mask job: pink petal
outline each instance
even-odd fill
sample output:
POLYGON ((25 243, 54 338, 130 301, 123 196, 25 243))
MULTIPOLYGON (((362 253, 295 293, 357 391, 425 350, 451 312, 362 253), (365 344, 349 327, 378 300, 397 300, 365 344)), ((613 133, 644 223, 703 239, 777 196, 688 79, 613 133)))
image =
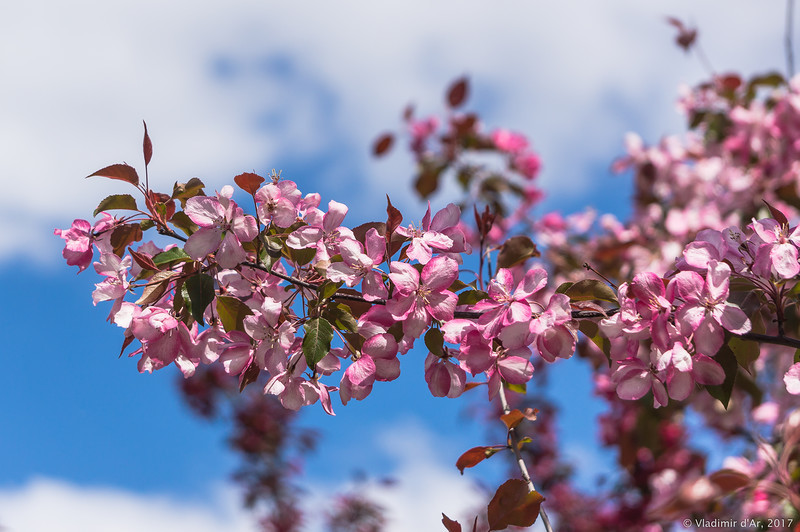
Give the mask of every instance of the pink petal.
POLYGON ((417 290, 420 286, 419 279, 419 273, 411 265, 397 261, 391 263, 389 277, 398 291, 404 294, 408 294, 417 290))
POLYGON ((443 291, 450 287, 454 281, 458 278, 458 265, 455 260, 441 256, 433 259, 423 268, 421 276, 423 284, 428 288, 434 291, 443 291))

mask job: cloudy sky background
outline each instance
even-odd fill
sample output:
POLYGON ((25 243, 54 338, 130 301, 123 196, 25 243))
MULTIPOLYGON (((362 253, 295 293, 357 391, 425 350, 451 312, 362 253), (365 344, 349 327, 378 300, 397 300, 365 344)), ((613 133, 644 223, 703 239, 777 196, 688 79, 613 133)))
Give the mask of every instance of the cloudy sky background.
MULTIPOLYGON (((174 390, 174 367, 153 375, 137 375, 133 360, 117 359, 121 334, 103 321, 108 309, 91 307, 92 271, 78 277, 60 259, 61 242, 51 232, 89 215, 104 195, 125 192, 125 183, 83 178, 104 165, 125 161, 141 168, 141 120, 147 120, 154 147, 150 181, 164 187, 199 176, 212 191, 242 172, 280 170, 303 189, 350 204, 352 225, 385 216, 385 193, 412 221, 425 211, 410 193, 411 158, 398 145, 390 157, 375 162, 368 149, 378 132, 400 128, 400 110, 413 101, 420 116, 442 110, 442 92, 451 80, 466 73, 473 83, 469 107, 480 112, 488 128, 504 126, 527 134, 545 162, 540 182, 549 196, 542 210, 575 211, 588 204, 623 215, 630 190, 627 177, 611 178, 607 166, 621 153, 623 133, 637 130, 649 143, 683 128, 673 107, 679 83, 695 83, 706 75, 699 61, 675 48, 665 16, 673 15, 700 27, 701 43, 715 70, 751 74, 785 69, 783 46, 785 3, 730 0, 548 3, 535 1, 282 2, 230 0, 224 2, 152 1, 32 1, 0 4, 0 224, 0 275, 5 297, 0 310, 0 388, 5 405, 0 411, 0 523, 13 531, 93 530, 250 530, 252 526, 226 477, 237 462, 224 448, 224 425, 207 425, 191 418, 174 390)), ((451 466, 460 451, 485 442, 482 428, 466 419, 459 402, 427 398, 421 370, 406 362, 404 381, 380 387, 367 403, 340 408, 332 421, 314 409, 303 421, 322 427, 324 451, 310 461, 306 480, 314 497, 324 497, 325 488, 346 485, 355 470, 401 480, 383 500, 401 520, 416 512, 427 526, 397 520, 393 530, 438 529, 439 512, 469 507, 472 487, 451 466), (434 506, 429 501, 443 492, 450 493, 434 506)), ((602 469, 603 454, 594 448, 591 396, 587 389, 564 406, 562 427, 571 452, 587 479, 602 469)), ((565 363, 556 374, 552 387, 586 388, 587 374, 577 363, 565 363)))

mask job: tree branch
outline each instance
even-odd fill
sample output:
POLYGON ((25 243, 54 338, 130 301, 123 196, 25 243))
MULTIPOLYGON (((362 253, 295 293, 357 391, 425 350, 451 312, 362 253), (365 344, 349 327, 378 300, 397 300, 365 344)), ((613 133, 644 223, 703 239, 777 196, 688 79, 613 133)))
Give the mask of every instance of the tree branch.
MULTIPOLYGON (((535 487, 533 483, 524 460, 521 455, 519 447, 520 441, 515 428, 508 428, 508 435, 509 445, 516 458, 517 465, 521 473, 523 479, 527 485, 529 493, 536 491, 535 487)), ((499 396, 504 414, 509 414, 511 410, 505 394, 504 386, 501 384, 499 391, 499 396)), ((552 527, 543 505, 540 505, 539 512, 543 524, 547 532, 552 532, 552 527)))

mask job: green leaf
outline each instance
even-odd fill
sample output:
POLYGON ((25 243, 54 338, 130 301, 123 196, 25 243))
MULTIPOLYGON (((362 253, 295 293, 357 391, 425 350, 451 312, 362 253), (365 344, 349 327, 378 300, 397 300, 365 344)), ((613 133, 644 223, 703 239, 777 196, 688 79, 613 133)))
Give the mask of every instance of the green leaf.
POLYGON ((314 318, 304 324, 305 334, 302 344, 302 348, 309 368, 314 368, 318 362, 330 352, 333 335, 333 328, 329 322, 323 318, 314 318))
POLYGON ((191 302, 191 309, 192 317, 201 325, 205 325, 203 318, 203 314, 208 305, 211 303, 216 295, 214 287, 214 280, 210 275, 198 273, 185 281, 189 301, 191 302))
POLYGON ((127 210, 138 210, 138 208, 135 200, 130 194, 120 194, 116 195, 111 195, 103 199, 98 205, 93 214, 94 217, 99 213, 108 210, 122 209, 127 210))
POLYGON ((308 248, 298 249, 290 248, 286 246, 285 250, 288 250, 288 254, 290 259, 294 262, 301 266, 310 263, 316 255, 316 248, 308 248))
POLYGON ((744 340, 738 337, 732 337, 728 342, 728 346, 734 354, 738 364, 749 373, 751 373, 752 364, 760 355, 760 350, 757 342, 749 341, 744 340))
POLYGON ((597 300, 606 301, 618 304, 616 294, 613 289, 603 282, 595 279, 585 279, 574 283, 563 292, 574 301, 580 301, 597 300))
POLYGON ((598 324, 594 321, 587 319, 583 319, 581 320, 577 320, 579 323, 579 331, 583 333, 588 338, 604 353, 607 358, 609 363, 609 368, 611 365, 611 344, 610 340, 601 334, 598 324))
POLYGON ((189 261, 193 259, 180 247, 176 247, 169 250, 159 253, 152 257, 153 262, 158 266, 162 266, 173 262, 182 261, 189 261))
POLYGON ((794 360, 793 360, 795 364, 799 362, 800 362, 800 349, 797 349, 794 356, 794 360))
POLYGON ((458 294, 458 300, 457 305, 474 305, 479 301, 485 299, 489 297, 487 293, 479 290, 468 290, 458 294))
POLYGON ((190 236, 199 229, 199 226, 192 221, 183 211, 176 211, 172 216, 170 220, 172 224, 183 232, 188 236, 190 236))
POLYGON ((529 258, 536 257, 540 255, 535 244, 531 240, 530 238, 524 235, 520 235, 509 238, 501 247, 497 259, 497 266, 500 268, 509 268, 524 261, 529 258))
POLYGON ((449 286, 448 290, 455 293, 468 287, 470 285, 468 285, 459 279, 457 279, 449 286))
POLYGON ((135 169, 129 165, 125 164, 115 164, 106 167, 91 174, 87 178, 96 176, 125 181, 137 187, 139 183, 139 178, 135 169))
POLYGON ((443 334, 440 329, 432 328, 424 335, 424 342, 429 351, 436 356, 440 356, 443 354, 444 344, 443 334))
POLYGON ((526 394, 527 388, 525 383, 521 384, 515 384, 504 382, 505 388, 511 391, 522 394, 526 394))
POLYGON ((714 359, 722 366, 725 374, 725 379, 723 383, 719 385, 707 385, 706 387, 711 396, 719 400, 727 410, 738 370, 738 365, 737 360, 733 352, 727 345, 723 345, 719 352, 715 355, 714 359))
POLYGON ((235 297, 225 296, 218 296, 216 309, 219 317, 226 332, 230 332, 235 330, 244 331, 243 325, 243 321, 246 316, 253 314, 251 309, 244 303, 235 297))
POLYGON ((555 293, 562 294, 566 293, 567 290, 574 284, 576 283, 573 282, 564 282, 556 288, 555 293))
POLYGON ((330 281, 325 281, 318 289, 320 301, 328 299, 335 294, 338 290, 345 283, 334 283, 330 281))
POLYGON ((186 200, 197 195, 203 196, 204 183, 199 178, 191 178, 187 183, 174 183, 173 190, 172 199, 179 199, 184 208, 186 200))
POLYGON ((344 330, 352 333, 356 333, 358 329, 358 323, 352 314, 352 312, 349 306, 343 303, 338 303, 334 305, 328 304, 323 312, 324 317, 334 324, 337 329, 344 330))

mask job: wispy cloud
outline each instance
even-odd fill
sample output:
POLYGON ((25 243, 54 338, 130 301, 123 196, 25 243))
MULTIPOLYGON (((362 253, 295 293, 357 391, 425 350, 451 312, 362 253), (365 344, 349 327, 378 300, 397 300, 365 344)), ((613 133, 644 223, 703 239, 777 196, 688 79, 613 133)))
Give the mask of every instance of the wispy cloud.
POLYGON ((550 4, 517 1, 490 5, 480 1, 377 3, 347 1, 309 5, 243 0, 206 3, 201 10, 189 0, 121 2, 84 1, 65 3, 33 0, 3 5, 0 18, 0 117, 1 224, 25 229, 25 236, 3 239, 0 256, 7 257, 43 243, 54 249, 51 227, 90 212, 104 194, 119 191, 118 184, 81 178, 104 165, 124 160, 134 165, 140 161, 141 119, 148 119, 155 146, 153 175, 167 189, 173 181, 199 176, 216 188, 242 171, 263 170, 290 161, 309 175, 305 186, 364 203, 367 215, 381 215, 383 194, 389 192, 399 205, 412 206, 408 183, 409 161, 398 153, 382 163, 369 160, 368 146, 375 134, 398 123, 398 113, 411 98, 423 113, 439 109, 444 85, 457 75, 470 74, 475 82, 475 102, 492 122, 527 132, 544 157, 543 183, 554 198, 583 194, 587 199, 599 189, 590 171, 620 152, 621 136, 628 129, 642 130, 652 138, 657 132, 680 127, 671 110, 675 84, 702 76, 698 61, 687 59, 671 44, 672 34, 663 17, 671 13, 699 24, 704 47, 717 69, 756 70, 781 67, 782 6, 737 1, 655 1, 634 5, 621 1, 550 4), (569 190, 555 185, 571 179, 569 190))
POLYGON ((252 532, 255 528, 252 517, 240 508, 240 502, 233 490, 218 489, 212 501, 182 501, 171 497, 136 493, 108 487, 86 487, 52 479, 38 478, 17 489, 0 489, 0 524, 4 532, 159 532, 172 532, 186 530, 197 532, 252 532))

